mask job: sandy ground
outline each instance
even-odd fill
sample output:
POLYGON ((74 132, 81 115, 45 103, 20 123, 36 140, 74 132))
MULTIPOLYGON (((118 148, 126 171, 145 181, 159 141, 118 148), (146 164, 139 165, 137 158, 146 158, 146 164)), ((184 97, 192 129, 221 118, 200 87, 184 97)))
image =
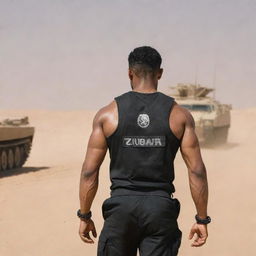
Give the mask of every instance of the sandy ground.
MULTIPOLYGON (((66 112, 44 111, 0 111, 0 116, 17 115, 25 114, 30 116, 31 123, 37 128, 32 149, 31 155, 24 168, 0 175, 0 256, 73 256, 96 255, 97 239, 93 245, 83 243, 78 236, 78 229, 79 221, 75 214, 79 206, 79 179, 81 167, 84 157, 87 143, 91 129, 91 123, 95 112, 82 111, 66 112)), ((195 209, 190 195, 186 168, 179 153, 175 161, 176 175, 175 185, 177 191, 175 195, 180 201, 182 206, 179 221, 180 228, 183 232, 183 237, 180 256, 239 256, 256 255, 256 217, 255 213, 256 209, 255 189, 256 181, 256 163, 255 159, 256 149, 256 109, 232 111, 232 125, 229 136, 229 143, 223 146, 202 150, 204 161, 207 166, 210 190, 209 211, 213 221, 209 226, 209 237, 208 242, 203 248, 191 248, 187 238, 190 228, 194 221, 195 209)), ((109 160, 108 153, 100 171, 100 185, 92 207, 94 221, 99 235, 103 224, 103 219, 101 213, 101 205, 104 199, 109 197, 109 188, 110 184, 108 170, 109 160)))

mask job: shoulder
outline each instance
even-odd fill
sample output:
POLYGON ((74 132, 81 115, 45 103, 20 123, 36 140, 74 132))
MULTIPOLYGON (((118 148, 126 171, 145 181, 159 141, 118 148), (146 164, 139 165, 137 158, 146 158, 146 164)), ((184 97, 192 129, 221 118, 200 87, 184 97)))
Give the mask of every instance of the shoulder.
POLYGON ((125 92, 115 97, 114 98, 110 103, 104 106, 97 111, 95 115, 94 120, 96 122, 104 123, 104 122, 112 119, 116 119, 116 118, 118 114, 118 105, 117 107, 118 102, 124 98, 128 97, 130 94, 129 92, 125 92))
POLYGON ((185 129, 190 125, 192 128, 193 123, 193 118, 189 111, 181 106, 175 101, 174 100, 172 107, 171 112, 170 110, 169 123, 170 127, 175 136, 179 139, 182 139, 185 129))
POLYGON ((97 111, 94 117, 93 122, 96 123, 103 123, 108 117, 109 119, 109 116, 114 114, 114 113, 117 109, 117 105, 115 100, 112 100, 110 103, 104 106, 97 111))
POLYGON ((195 127, 194 120, 190 112, 185 108, 180 105, 176 102, 174 102, 173 105, 172 110, 169 117, 169 121, 170 127, 171 129, 178 139, 182 139, 182 138, 184 134, 185 130, 190 128, 192 129, 195 127))
POLYGON ((174 101, 171 113, 171 115, 181 122, 181 123, 190 125, 194 125, 194 121, 193 117, 189 111, 190 110, 188 110, 180 105, 175 101, 174 101))

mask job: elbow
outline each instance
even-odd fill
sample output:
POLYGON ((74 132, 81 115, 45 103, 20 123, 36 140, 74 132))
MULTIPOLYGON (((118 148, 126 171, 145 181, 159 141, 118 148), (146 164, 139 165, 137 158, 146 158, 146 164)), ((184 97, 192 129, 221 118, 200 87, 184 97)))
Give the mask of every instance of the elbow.
POLYGON ((94 182, 98 180, 98 169, 96 170, 82 170, 81 175, 81 180, 82 180, 86 183, 90 184, 91 183, 96 183, 94 182))
POLYGON ((191 168, 190 168, 189 172, 190 170, 191 175, 192 175, 199 179, 203 179, 203 180, 207 179, 206 169, 203 163, 201 163, 197 165, 191 168))
POLYGON ((197 170, 191 170, 191 175, 195 176, 197 179, 206 180, 207 176, 206 177, 206 172, 205 171, 197 170))

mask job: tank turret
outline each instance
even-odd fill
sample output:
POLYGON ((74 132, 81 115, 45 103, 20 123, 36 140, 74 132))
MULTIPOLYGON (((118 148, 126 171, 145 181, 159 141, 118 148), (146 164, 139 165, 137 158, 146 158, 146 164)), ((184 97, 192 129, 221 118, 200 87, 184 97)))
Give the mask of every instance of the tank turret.
POLYGON ((180 83, 175 86, 170 88, 175 90, 179 93, 175 95, 179 97, 180 98, 194 98, 194 99, 206 97, 206 96, 215 89, 211 88, 210 88, 199 85, 189 84, 184 84, 180 83))

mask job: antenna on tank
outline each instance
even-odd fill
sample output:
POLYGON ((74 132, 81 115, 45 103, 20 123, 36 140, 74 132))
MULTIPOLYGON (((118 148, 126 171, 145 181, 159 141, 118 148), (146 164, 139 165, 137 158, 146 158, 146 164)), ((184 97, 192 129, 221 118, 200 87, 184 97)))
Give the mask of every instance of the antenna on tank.
POLYGON ((213 93, 213 97, 215 100, 216 93, 215 95, 216 89, 216 78, 217 70, 216 72, 217 66, 215 61, 214 67, 213 76, 213 90, 214 88, 213 93))
POLYGON ((196 65, 195 76, 195 85, 198 86, 198 64, 196 65))

